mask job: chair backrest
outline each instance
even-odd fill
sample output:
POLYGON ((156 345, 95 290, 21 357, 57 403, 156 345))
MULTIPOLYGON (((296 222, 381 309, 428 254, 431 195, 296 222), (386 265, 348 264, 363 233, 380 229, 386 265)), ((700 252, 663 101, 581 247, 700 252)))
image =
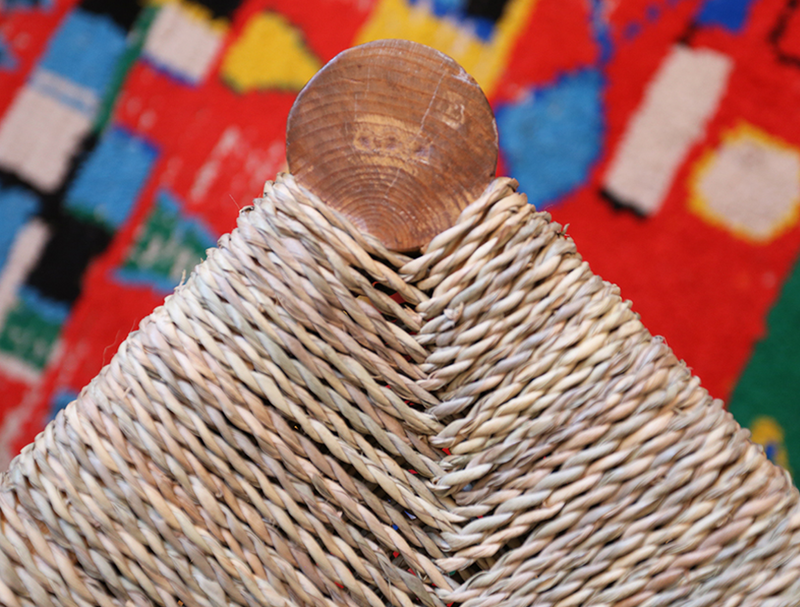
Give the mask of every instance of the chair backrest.
POLYGON ((289 174, 278 177, 185 282, 128 337, 110 363, 17 459, 0 480, 0 604, 14 607, 187 605, 508 606, 800 605, 800 507, 790 476, 772 463, 661 340, 650 335, 614 286, 594 275, 562 228, 528 204, 512 179, 494 179, 417 255, 398 254, 289 174))

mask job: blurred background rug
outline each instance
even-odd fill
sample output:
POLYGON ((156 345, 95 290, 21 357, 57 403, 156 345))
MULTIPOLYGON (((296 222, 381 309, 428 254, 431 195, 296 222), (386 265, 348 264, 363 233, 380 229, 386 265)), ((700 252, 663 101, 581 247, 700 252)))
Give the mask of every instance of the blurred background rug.
POLYGON ((191 270, 220 234, 233 228, 237 214, 284 165, 285 116, 302 86, 322 65, 348 46, 383 37, 409 38, 436 47, 458 60, 480 82, 496 111, 502 154, 500 172, 516 177, 532 202, 565 225, 596 273, 618 284, 653 333, 663 335, 676 352, 783 466, 800 468, 800 61, 800 2, 794 0, 165 0, 0 0, 0 464, 2 468, 109 360, 122 340, 191 270))

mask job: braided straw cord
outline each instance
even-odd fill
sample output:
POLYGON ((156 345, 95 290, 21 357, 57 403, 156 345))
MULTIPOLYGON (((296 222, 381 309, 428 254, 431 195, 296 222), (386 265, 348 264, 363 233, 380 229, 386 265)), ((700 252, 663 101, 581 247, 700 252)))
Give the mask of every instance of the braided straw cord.
POLYGON ((613 286, 594 276, 557 225, 528 205, 512 180, 499 179, 416 259, 391 253, 286 177, 281 176, 183 285, 132 333, 106 368, 13 463, 0 482, 0 604, 14 606, 268 605, 441 606, 453 602, 471 607, 542 605, 800 605, 800 516, 798 496, 786 473, 773 466, 660 340, 649 335, 613 286))
POLYGON ((467 607, 546 605, 660 606, 665 605, 800 605, 800 511, 797 493, 787 473, 770 463, 718 401, 714 401, 660 338, 651 337, 614 286, 597 278, 577 253, 574 245, 544 213, 536 213, 520 195, 510 195, 495 203, 482 199, 464 212, 458 226, 434 239, 425 256, 406 265, 401 272, 432 296, 417 307, 426 320, 416 339, 432 352, 422 369, 429 376, 419 384, 442 400, 428 411, 446 425, 429 443, 452 451, 440 464, 446 473, 434 479, 436 493, 456 500, 453 512, 466 518, 459 531, 442 533, 450 548, 450 557, 436 561, 445 570, 461 569, 479 561, 482 570, 446 597, 467 607))

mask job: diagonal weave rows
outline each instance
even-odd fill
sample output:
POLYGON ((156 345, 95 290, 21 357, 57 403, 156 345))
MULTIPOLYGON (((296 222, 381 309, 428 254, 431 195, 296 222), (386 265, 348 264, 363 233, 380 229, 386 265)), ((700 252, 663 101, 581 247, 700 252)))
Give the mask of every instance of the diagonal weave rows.
POLYGON ((661 341, 650 336, 613 286, 594 276, 557 225, 528 205, 511 180, 499 179, 416 259, 391 253, 295 184, 291 176, 281 176, 183 285, 133 333, 91 385, 13 462, 0 487, 0 603, 15 606, 284 605, 500 605, 800 605, 800 519, 797 494, 786 474, 771 464, 661 341))

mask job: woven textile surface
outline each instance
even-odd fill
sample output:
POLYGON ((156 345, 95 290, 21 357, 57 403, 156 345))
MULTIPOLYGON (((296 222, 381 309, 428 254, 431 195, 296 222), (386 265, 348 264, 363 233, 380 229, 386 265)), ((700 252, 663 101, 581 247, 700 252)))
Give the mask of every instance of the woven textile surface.
POLYGON ((538 209, 547 209, 565 226, 596 273, 617 284, 653 334, 663 335, 678 357, 686 361, 714 397, 722 398, 773 460, 790 469, 800 465, 800 373, 800 275, 796 263, 800 249, 800 119, 800 8, 789 0, 385 0, 5 0, 0 3, 0 469, 95 376, 138 322, 153 310, 233 224, 236 215, 284 165, 284 120, 298 91, 317 69, 343 49, 376 38, 399 37, 426 43, 454 57, 481 84, 498 116, 502 174, 513 175, 538 209))
POLYGON ((787 472, 773 464, 662 342, 649 334, 615 287, 593 275, 561 227, 515 192, 516 182, 500 178, 415 260, 389 252, 285 177, 267 185, 263 199, 241 213, 237 230, 225 237, 182 286, 129 336, 107 367, 12 464, 0 487, 0 602, 11 606, 34 605, 415 605, 770 605, 800 605, 800 507, 787 472))

